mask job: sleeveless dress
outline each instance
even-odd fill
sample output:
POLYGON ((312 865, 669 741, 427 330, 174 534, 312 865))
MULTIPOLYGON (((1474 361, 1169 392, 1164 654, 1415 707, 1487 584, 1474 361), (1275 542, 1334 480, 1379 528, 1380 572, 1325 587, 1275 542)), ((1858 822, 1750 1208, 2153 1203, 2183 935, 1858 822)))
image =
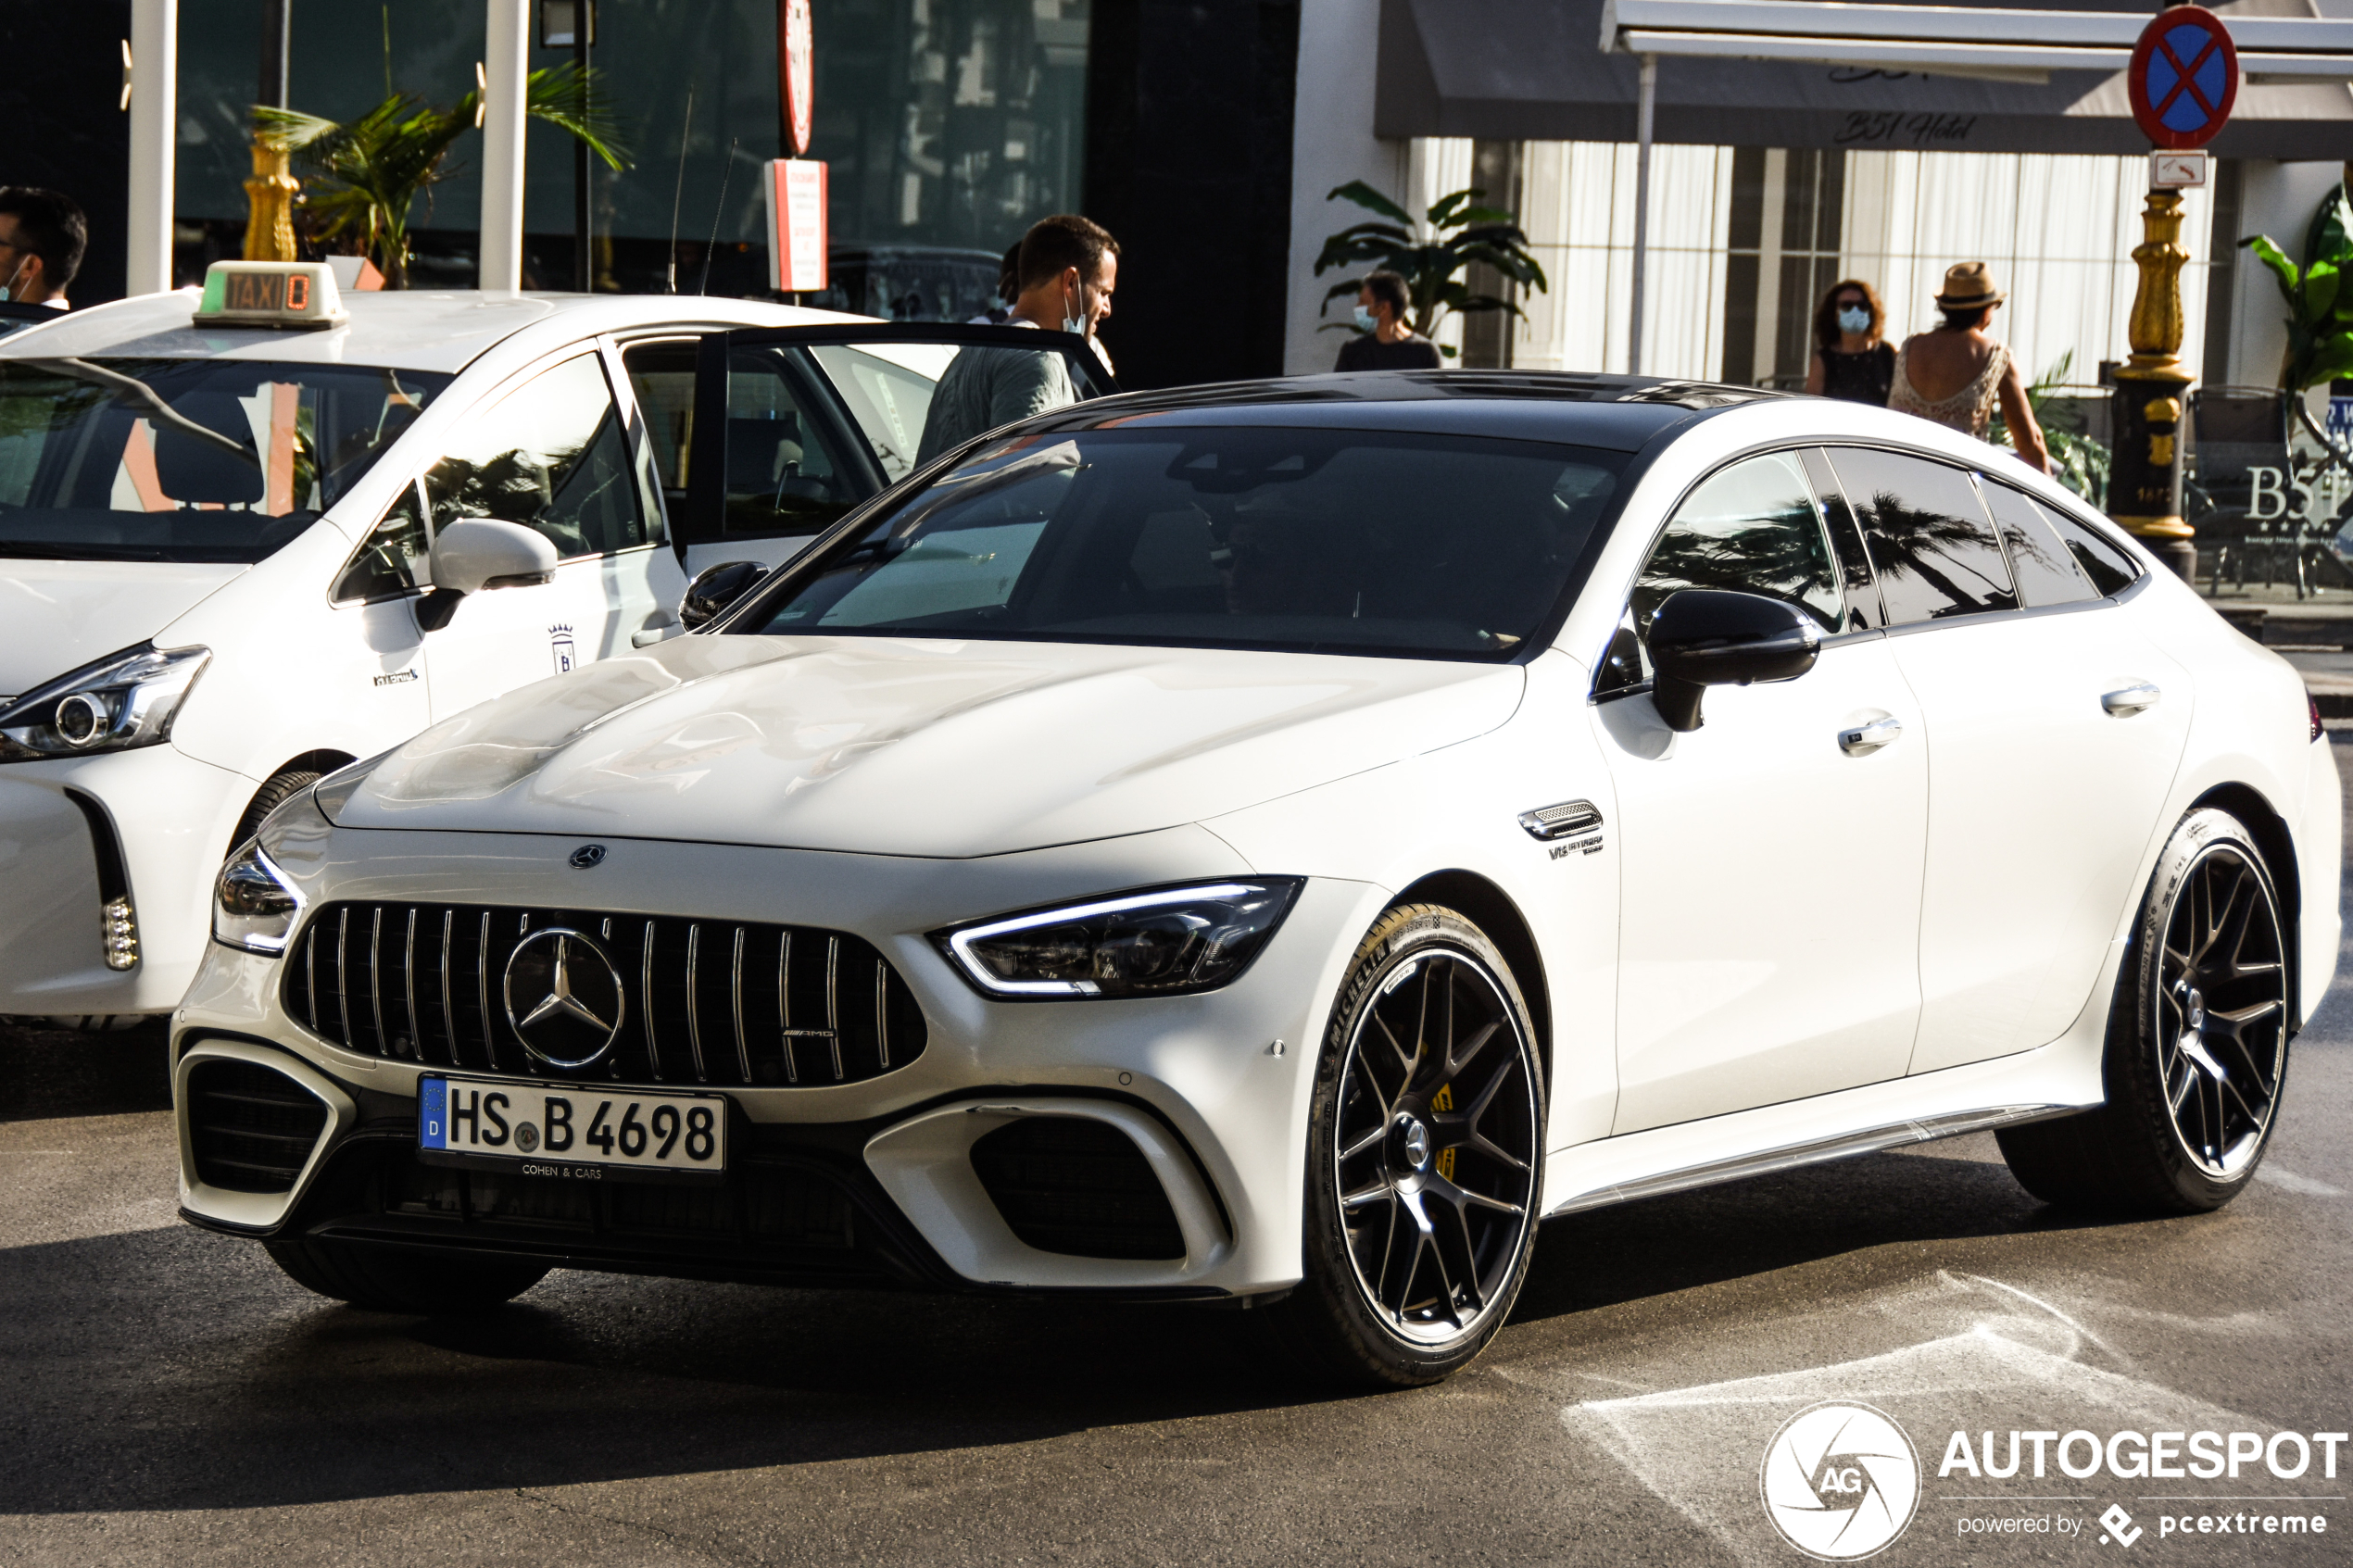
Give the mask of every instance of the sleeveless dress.
POLYGON ((1833 349, 1818 349, 1824 365, 1824 396, 1885 408, 1891 394, 1896 357, 1894 346, 1882 342, 1852 355, 1833 349))
POLYGON ((2007 346, 1994 343, 1987 363, 1975 379, 1952 395, 1933 401, 1924 398, 1911 384, 1906 372, 1906 355, 1898 355, 1888 406, 1893 410, 1915 415, 1983 440, 1997 399, 1999 383, 2009 360, 2007 346))

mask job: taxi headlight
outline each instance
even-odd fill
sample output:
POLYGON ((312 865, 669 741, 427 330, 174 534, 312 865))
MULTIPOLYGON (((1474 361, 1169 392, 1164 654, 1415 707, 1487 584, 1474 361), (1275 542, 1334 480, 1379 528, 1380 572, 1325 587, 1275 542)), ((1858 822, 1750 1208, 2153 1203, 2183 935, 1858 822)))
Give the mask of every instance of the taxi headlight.
POLYGON ((202 646, 166 650, 143 646, 110 656, 16 698, 0 710, 0 762, 107 752, 154 745, 168 739, 175 715, 210 656, 202 646))
POLYGON ((213 918, 213 937, 224 945, 248 952, 274 956, 283 953, 304 902, 293 881, 269 858, 258 836, 234 851, 217 877, 213 918))
POLYGON ((1188 994, 1223 986, 1239 976, 1270 939, 1298 895, 1301 878, 1254 877, 1152 890, 1002 916, 934 933, 934 938, 966 978, 986 995, 1008 999, 1107 998, 1188 994))

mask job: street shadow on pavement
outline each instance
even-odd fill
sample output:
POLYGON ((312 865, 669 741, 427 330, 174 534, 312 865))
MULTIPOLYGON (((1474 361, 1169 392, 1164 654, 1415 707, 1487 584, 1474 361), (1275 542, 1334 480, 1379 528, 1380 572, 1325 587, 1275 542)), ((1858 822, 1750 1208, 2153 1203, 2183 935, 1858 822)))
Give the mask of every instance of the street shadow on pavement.
MULTIPOLYGON (((1302 1380, 1269 1350, 1253 1313, 1087 1302, 804 1291, 560 1273, 515 1303, 483 1318, 427 1320, 360 1312, 308 1297, 247 1244, 174 1227, 22 1248, 0 1254, 0 1393, 16 1414, 0 1455, 12 1478, 4 1512, 261 1507, 416 1493, 555 1486, 1037 1443, 1084 1430, 1280 1409, 1308 1435, 1328 1421, 1410 1435, 1452 1391, 1356 1399, 1302 1380)), ((1906 1272, 1940 1265, 1939 1243, 2051 1229, 2067 1223, 2025 1196, 1998 1165, 1891 1154, 1557 1221, 1544 1228, 1534 1273, 1498 1352, 1575 1347, 1581 1317, 1627 1302, 1761 1276, 1844 1253, 1883 1256, 1906 1272)), ((1678 1313, 1713 1314, 1710 1299, 1684 1298, 1678 1313)))
POLYGON ((159 1015, 129 1030, 97 1033, 0 1024, 0 1121, 112 1114, 170 1109, 168 1019, 159 1015))

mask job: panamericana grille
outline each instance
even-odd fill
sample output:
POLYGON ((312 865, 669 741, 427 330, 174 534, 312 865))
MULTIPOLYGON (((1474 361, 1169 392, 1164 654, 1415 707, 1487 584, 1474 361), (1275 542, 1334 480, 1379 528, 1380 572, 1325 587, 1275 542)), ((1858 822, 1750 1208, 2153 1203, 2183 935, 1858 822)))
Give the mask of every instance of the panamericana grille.
POLYGON ((331 1042, 359 1052, 459 1070, 643 1083, 821 1086, 868 1080, 906 1065, 924 1051, 928 1035, 921 1009, 904 982, 875 946, 851 934, 817 928, 571 910, 340 901, 321 908, 284 961, 283 999, 288 1014, 331 1042), (507 961, 531 932, 564 927, 595 937, 620 973, 625 1000, 619 1035, 601 1058, 560 1075, 530 1055, 510 1023, 504 1000, 507 961))
POLYGON ((191 1067, 188 1082, 191 1151, 198 1180, 217 1189, 251 1193, 289 1192, 315 1148, 328 1119, 328 1106, 285 1074, 250 1061, 209 1058, 191 1067))

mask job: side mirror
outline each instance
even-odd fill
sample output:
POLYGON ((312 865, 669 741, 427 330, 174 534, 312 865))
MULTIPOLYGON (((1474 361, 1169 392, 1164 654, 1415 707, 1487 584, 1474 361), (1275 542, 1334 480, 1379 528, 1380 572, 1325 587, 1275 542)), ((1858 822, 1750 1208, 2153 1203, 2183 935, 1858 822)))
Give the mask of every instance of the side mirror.
POLYGON ((548 582, 560 560, 554 544, 543 535, 520 524, 497 519, 471 518, 452 521, 437 529, 431 553, 432 578, 436 589, 465 595, 490 588, 535 584, 548 582))
POLYGON ((1659 606, 1651 623, 1648 645, 1655 677, 1653 700, 1670 729, 1685 733, 1702 726, 1702 699, 1705 686, 1792 680, 1806 673, 1816 663, 1820 643, 1820 628, 1799 606, 1757 595, 1709 589, 1685 589, 1670 594, 1659 606))
POLYGON ((691 582, 678 608, 679 622, 689 631, 697 630, 715 619, 763 578, 772 569, 754 560, 719 563, 699 572, 691 582))

